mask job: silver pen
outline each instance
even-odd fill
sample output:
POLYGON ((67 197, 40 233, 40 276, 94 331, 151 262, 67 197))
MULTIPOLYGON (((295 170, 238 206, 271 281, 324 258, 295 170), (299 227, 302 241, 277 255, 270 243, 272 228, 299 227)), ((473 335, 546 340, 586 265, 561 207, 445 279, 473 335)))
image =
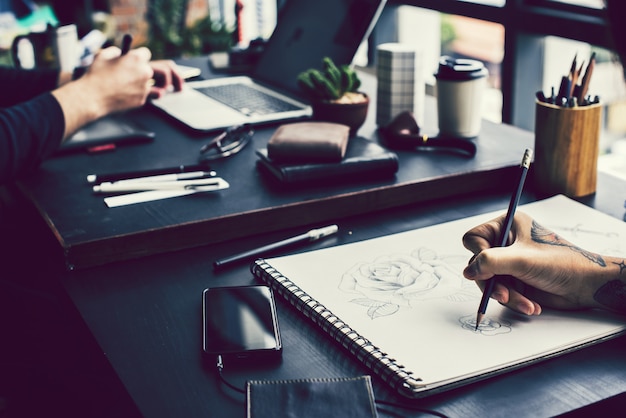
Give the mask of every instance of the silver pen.
POLYGON ((138 182, 140 181, 120 182, 115 182, 111 183, 107 182, 92 187, 95 193, 106 193, 129 192, 156 190, 183 190, 206 191, 213 191, 228 188, 228 184, 224 179, 217 178, 158 182, 160 181, 156 181, 138 182))
POLYGON ((303 234, 254 249, 226 258, 221 260, 215 261, 213 265, 214 269, 218 269, 230 264, 248 259, 265 254, 275 250, 301 243, 312 242, 336 233, 338 230, 338 225, 331 225, 326 227, 317 229, 313 229, 303 234))
POLYGON ((116 184, 120 184, 140 182, 148 182, 157 181, 161 182, 198 179, 204 179, 212 177, 216 175, 215 171, 192 171, 194 172, 176 173, 164 174, 151 176, 130 178, 126 179, 122 179, 110 182, 116 184))

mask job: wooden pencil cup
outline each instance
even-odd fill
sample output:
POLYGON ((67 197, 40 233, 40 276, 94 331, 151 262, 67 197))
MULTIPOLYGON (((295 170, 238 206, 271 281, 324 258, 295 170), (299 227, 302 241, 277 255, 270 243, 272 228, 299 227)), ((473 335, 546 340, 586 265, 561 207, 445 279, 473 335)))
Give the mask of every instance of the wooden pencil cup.
POLYGON ((538 101, 536 105, 534 162, 532 167, 535 189, 541 194, 549 195, 558 194, 563 194, 570 197, 580 197, 595 193, 597 184, 597 167, 601 126, 602 104, 566 108, 538 101))

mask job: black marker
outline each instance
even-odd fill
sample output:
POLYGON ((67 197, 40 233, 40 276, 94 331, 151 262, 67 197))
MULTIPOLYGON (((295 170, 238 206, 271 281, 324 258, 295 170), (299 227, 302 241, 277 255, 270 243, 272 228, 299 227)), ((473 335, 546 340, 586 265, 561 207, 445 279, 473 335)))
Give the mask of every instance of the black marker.
POLYGON ((129 34, 125 34, 123 37, 122 41, 121 50, 121 55, 123 55, 127 54, 130 50, 132 42, 133 37, 129 34))

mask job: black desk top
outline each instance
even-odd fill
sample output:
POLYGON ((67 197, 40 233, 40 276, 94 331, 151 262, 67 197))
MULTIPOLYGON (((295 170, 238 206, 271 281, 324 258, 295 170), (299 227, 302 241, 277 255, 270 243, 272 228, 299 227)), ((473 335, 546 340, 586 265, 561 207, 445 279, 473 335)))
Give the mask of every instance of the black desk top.
MULTIPOLYGON (((195 134, 185 130, 153 109, 143 109, 124 115, 139 125, 156 133, 155 142, 120 147, 114 152, 98 154, 81 153, 61 156, 46 161, 36 173, 20 181, 20 188, 36 205, 54 232, 64 251, 68 268, 78 268, 217 242, 304 225, 315 226, 337 217, 366 213, 438 198, 487 190, 509 188, 525 148, 533 148, 533 134, 514 127, 484 122, 480 137, 476 139, 477 153, 474 159, 448 153, 399 151, 399 170, 395 178, 375 181, 330 184, 286 190, 275 187, 260 175, 255 166, 257 158, 254 150, 264 147, 276 126, 258 129, 251 144, 238 154, 211 164, 218 174, 230 183, 230 188, 216 193, 207 193, 113 208, 105 207, 102 195, 95 195, 86 181, 87 174, 137 170, 197 163, 199 148, 215 134, 195 134)), ((372 102, 366 123, 358 133, 377 142, 375 121, 376 109, 372 102)), ((433 98, 426 118, 431 123, 422 130, 429 135, 437 131, 432 126, 437 117, 433 98)), ((375 78, 364 75, 364 87, 371 96, 375 96, 375 78)), ((199 62, 206 67, 206 59, 199 62)))
MULTIPOLYGON (((238 266, 218 274, 212 272, 211 265, 214 260, 245 249, 302 232, 302 228, 270 233, 265 236, 234 240, 227 245, 213 244, 177 252, 67 273, 63 283, 122 381, 145 417, 179 416, 192 417, 221 416, 244 416, 244 397, 218 383, 214 366, 203 364, 201 356, 201 292, 205 287, 250 284, 256 282, 246 266, 238 266)), ((626 391, 626 336, 471 385, 410 403, 414 406, 436 410, 449 416, 553 416, 626 391)), ((244 370, 226 370, 225 374, 230 381, 241 388, 247 379, 293 379, 305 377, 331 377, 370 374, 362 366, 337 348, 336 344, 312 326, 279 297, 278 312, 284 346, 283 361, 279 366, 251 368, 244 370)), ((341 230, 337 236, 306 248, 336 245, 426 226, 498 209, 505 211, 510 196, 505 191, 411 205, 375 214, 335 219, 341 230)), ((601 175, 598 193, 581 201, 621 219, 624 215, 623 198, 626 194, 626 184, 612 177, 601 175)), ((381 400, 403 401, 379 380, 374 379, 375 396, 381 400)), ((522 203, 534 200, 532 193, 525 193, 522 203)), ((418 416, 406 411, 400 411, 400 416, 418 416)))
MULTIPOLYGON (((141 123, 158 133, 154 144, 121 148, 110 154, 65 156, 47 161, 36 175, 21 182, 21 190, 31 197, 49 223, 66 253, 65 262, 81 264, 86 268, 63 272, 62 283, 144 417, 173 417, 244 416, 244 398, 219 383, 213 365, 203 363, 201 352, 201 293, 206 286, 247 285, 255 281, 245 264, 216 274, 210 269, 214 260, 253 247, 304 232, 313 224, 338 223, 341 233, 305 249, 336 245, 426 226, 494 210, 505 210, 510 196, 508 172, 518 165, 524 149, 532 145, 532 134, 507 126, 485 123, 478 145, 477 159, 471 161, 444 154, 400 154, 401 169, 396 179, 379 184, 349 185, 285 192, 267 189, 254 168, 253 146, 227 161, 216 164, 215 169, 232 184, 225 194, 172 199, 108 210, 99 197, 93 196, 83 178, 91 172, 153 167, 157 161, 164 166, 194 161, 201 141, 154 113, 144 110, 136 113, 141 123), (147 241, 179 237, 186 238, 141 252, 147 241), (141 255, 145 257, 89 266, 125 257, 132 258, 141 255), (108 253, 91 259, 94 248, 108 253), (327 200, 323 208, 311 202, 327 200)), ((625 338, 619 338, 510 373, 412 403, 416 407, 433 409, 450 416, 553 416, 626 391, 625 338)), ((369 372, 338 349, 336 345, 279 298, 278 311, 284 349, 281 365, 226 371, 227 379, 241 387, 247 379, 285 379, 363 375, 369 372)), ((601 174, 597 194, 581 201, 620 219, 624 216, 623 201, 626 191, 626 183, 601 174)), ((403 402, 378 380, 373 379, 376 398, 403 402)), ((261 130, 255 139, 260 144, 267 140, 271 130, 261 130)), ((370 119, 361 134, 373 135, 374 127, 370 119)), ((522 202, 536 199, 529 187, 522 202)), ((412 416, 407 410, 383 415, 412 416)))

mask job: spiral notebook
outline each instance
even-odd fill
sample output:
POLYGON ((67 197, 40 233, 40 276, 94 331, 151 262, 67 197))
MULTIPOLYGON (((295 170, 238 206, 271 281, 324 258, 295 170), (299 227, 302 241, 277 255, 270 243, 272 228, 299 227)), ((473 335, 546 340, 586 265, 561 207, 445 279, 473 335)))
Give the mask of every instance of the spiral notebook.
MULTIPOLYGON (((418 398, 464 385, 572 351, 619 335, 626 330, 626 318, 603 311, 562 312, 545 309, 540 316, 530 317, 517 314, 496 303, 489 304, 485 317, 476 332, 475 321, 481 293, 475 284, 463 278, 461 273, 470 256, 460 241, 464 232, 503 213, 498 211, 428 227, 348 244, 280 257, 256 260, 251 266, 252 273, 267 284, 341 346, 344 354, 354 357, 398 392, 409 398, 418 398)), ((578 246, 600 254, 617 256, 626 254, 626 223, 563 196, 558 196, 521 206, 518 210, 528 213, 541 224, 578 246)))

